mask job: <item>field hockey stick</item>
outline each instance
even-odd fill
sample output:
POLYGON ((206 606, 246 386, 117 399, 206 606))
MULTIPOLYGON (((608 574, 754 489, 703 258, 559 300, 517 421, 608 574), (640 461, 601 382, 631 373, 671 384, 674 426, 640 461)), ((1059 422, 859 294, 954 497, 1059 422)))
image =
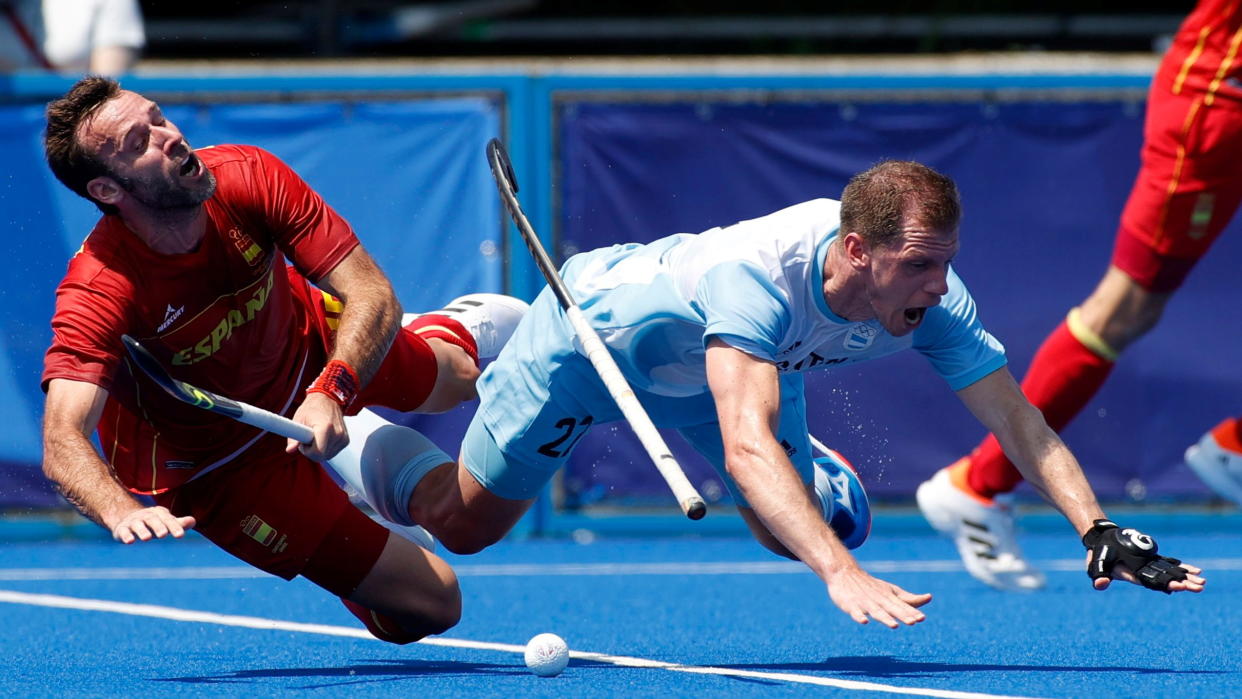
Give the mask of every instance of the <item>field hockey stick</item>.
POLYGON ((128 335, 122 335, 122 341, 135 364, 146 374, 173 397, 188 404, 276 434, 306 444, 313 442, 313 432, 311 428, 274 413, 242 402, 227 398, 173 378, 152 354, 137 341, 128 335))
POLYGON ((508 156, 502 144, 495 138, 486 145, 489 165, 503 201, 543 276, 555 294, 583 347, 585 353, 655 466, 670 488, 686 516, 693 520, 701 519, 706 512, 705 502, 688 479, 597 334, 587 321, 568 290, 527 219, 516 197, 518 188, 508 156))

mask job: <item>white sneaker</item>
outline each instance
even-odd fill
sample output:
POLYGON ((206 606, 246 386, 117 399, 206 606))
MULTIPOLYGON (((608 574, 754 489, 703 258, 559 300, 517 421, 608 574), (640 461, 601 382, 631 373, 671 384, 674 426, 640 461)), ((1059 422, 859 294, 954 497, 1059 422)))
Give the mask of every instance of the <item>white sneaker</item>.
POLYGON ((952 483, 949 470, 963 462, 959 461, 952 466, 942 469, 917 489, 916 498, 921 511, 933 528, 953 539, 967 571, 975 578, 997 589, 1017 591, 1031 591, 1045 586, 1045 576, 1025 559, 1016 541, 1012 508, 1008 498, 997 495, 991 506, 964 492, 952 483))
POLYGON ((1198 443, 1189 447, 1185 453, 1185 461, 1201 480, 1222 497, 1242 506, 1242 446, 1237 443, 1235 426, 1237 418, 1229 418, 1204 435, 1198 443))
MULTIPOLYGON (((431 312, 440 315, 445 315, 461 323, 474 336, 480 359, 492 358, 498 355, 529 308, 528 304, 517 298, 505 295, 489 293, 473 293, 455 299, 442 309, 431 312)), ((402 326, 407 325, 422 314, 410 314, 403 315, 402 326)))

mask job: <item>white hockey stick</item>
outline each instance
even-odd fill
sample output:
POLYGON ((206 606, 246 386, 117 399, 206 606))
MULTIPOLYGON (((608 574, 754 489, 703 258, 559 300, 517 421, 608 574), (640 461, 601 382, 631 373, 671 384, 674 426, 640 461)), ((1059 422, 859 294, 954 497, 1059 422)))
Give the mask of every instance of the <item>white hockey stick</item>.
POLYGON ((502 144, 493 138, 487 145, 488 162, 503 201, 542 274, 555 294, 592 364, 652 461, 672 491, 686 516, 694 520, 702 518, 706 512, 705 502, 689 481, 598 335, 587 321, 562 280, 522 210, 516 196, 518 188, 508 156, 502 144))

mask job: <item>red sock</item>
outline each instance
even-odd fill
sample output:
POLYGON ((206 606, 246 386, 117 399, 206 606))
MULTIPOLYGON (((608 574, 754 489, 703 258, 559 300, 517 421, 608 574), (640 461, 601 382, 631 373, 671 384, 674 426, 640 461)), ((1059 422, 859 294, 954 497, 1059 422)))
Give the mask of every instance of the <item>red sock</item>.
MULTIPOLYGON (((1029 400, 1042 411, 1050 427, 1059 433, 1073 419, 1099 390, 1114 366, 1114 362, 1101 357, 1083 344, 1072 333, 1063 321, 1047 338, 1036 354, 1022 384, 1023 391, 1029 400)), ((1004 455, 995 437, 989 434, 972 454, 967 483, 980 495, 990 498, 998 494, 1012 491, 1023 477, 1004 455)))
POLYGON ((1242 453, 1242 419, 1236 418, 1228 418, 1213 428, 1212 433, 1218 444, 1225 449, 1237 453, 1242 453))
POLYGON ((416 636, 404 630, 396 621, 389 617, 362 606, 345 598, 341 598, 342 602, 351 613, 363 622, 369 632, 378 639, 394 644, 403 645, 419 640, 422 636, 416 636))
POLYGON ((429 313, 420 316, 404 327, 424 339, 437 338, 458 346, 465 350, 474 361, 476 365, 479 363, 476 339, 471 335, 461 323, 446 316, 429 313))

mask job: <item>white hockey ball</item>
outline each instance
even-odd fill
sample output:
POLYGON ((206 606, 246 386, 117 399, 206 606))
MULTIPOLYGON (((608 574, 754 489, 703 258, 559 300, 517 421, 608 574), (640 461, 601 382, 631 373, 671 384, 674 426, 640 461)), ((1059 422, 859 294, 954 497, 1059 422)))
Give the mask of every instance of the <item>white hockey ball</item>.
POLYGON ((569 660, 569 650, 565 640, 553 633, 542 633, 530 639, 525 648, 524 656, 527 667, 535 674, 542 677, 552 677, 561 673, 567 665, 569 660))

